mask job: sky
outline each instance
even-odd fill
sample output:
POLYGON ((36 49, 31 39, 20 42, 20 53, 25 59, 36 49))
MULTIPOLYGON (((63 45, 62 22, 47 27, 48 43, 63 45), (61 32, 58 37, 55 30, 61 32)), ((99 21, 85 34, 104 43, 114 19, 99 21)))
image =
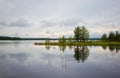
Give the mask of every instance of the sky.
POLYGON ((63 35, 66 37, 73 37, 74 34, 73 31, 74 30, 76 26, 85 26, 88 30, 90 34, 90 37, 102 37, 100 36, 104 33, 108 33, 111 31, 120 31, 120 0, 0 0, 0 36, 9 36, 24 37, 28 37, 41 38, 39 37, 56 38, 60 37, 63 35))

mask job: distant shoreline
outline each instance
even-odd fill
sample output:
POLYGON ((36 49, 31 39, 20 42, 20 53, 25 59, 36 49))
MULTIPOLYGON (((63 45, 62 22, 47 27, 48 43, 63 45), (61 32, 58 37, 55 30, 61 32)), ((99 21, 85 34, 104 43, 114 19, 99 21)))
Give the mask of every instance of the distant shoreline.
MULTIPOLYGON (((48 38, 26 38, 14 37, 2 36, 0 36, 0 40, 47 40, 48 38)), ((100 40, 100 38, 90 38, 87 40, 100 40)), ((59 38, 49 38, 50 41, 51 40, 59 40, 59 38)), ((66 40, 68 40, 67 37, 66 40)))

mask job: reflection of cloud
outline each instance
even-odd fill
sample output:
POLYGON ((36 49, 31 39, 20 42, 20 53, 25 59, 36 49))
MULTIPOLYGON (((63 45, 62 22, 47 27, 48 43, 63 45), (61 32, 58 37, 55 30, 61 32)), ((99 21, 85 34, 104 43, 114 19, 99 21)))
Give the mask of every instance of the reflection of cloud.
POLYGON ((4 54, 0 54, 0 61, 2 58, 2 60, 6 58, 6 55, 4 54))
POLYGON ((24 53, 16 53, 18 54, 14 53, 13 54, 9 54, 10 57, 15 59, 19 61, 20 62, 25 62, 23 61, 27 60, 28 56, 28 54, 24 53))

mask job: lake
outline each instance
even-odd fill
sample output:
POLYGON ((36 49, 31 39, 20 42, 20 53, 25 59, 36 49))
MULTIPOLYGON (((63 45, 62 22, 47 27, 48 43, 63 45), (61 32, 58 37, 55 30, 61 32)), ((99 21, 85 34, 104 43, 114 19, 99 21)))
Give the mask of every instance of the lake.
POLYGON ((0 78, 120 78, 120 46, 46 46, 34 45, 35 42, 42 42, 40 41, 0 41, 0 78))

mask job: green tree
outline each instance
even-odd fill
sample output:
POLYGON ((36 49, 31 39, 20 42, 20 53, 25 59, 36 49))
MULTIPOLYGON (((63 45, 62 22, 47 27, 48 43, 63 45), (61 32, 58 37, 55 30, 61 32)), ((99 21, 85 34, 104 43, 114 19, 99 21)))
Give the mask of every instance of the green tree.
POLYGON ((59 43, 65 43, 66 41, 66 39, 63 35, 60 39, 59 37, 59 43))
POLYGON ((80 42, 83 40, 83 41, 88 40, 89 36, 89 33, 87 29, 83 26, 82 27, 76 26, 78 27, 75 27, 74 33, 74 37, 77 42, 81 41, 80 42))
POLYGON ((87 29, 83 26, 81 27, 82 33, 82 40, 84 41, 89 39, 89 33, 87 29))
POLYGON ((118 41, 120 41, 120 34, 119 32, 118 41))
POLYGON ((119 41, 120 39, 120 35, 118 31, 116 31, 116 41, 119 41))
POLYGON ((101 40, 106 41, 107 41, 107 35, 105 34, 103 34, 101 38, 101 40))
POLYGON ((114 32, 110 32, 109 35, 108 39, 111 41, 115 41, 116 36, 114 32))
POLYGON ((76 39, 78 43, 80 39, 81 41, 81 31, 79 26, 77 27, 75 27, 74 34, 75 41, 76 39))

